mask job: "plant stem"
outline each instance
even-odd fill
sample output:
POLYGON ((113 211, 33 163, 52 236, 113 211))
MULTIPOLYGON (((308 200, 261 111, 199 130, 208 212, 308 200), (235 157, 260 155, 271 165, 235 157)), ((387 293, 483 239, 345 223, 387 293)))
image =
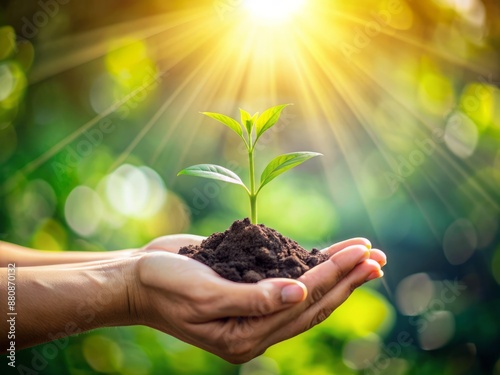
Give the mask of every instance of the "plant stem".
POLYGON ((255 189, 255 177, 254 154, 254 150, 253 148, 249 150, 249 161, 250 183, 250 194, 249 196, 250 200, 251 216, 251 220, 252 224, 257 224, 257 197, 255 189))
POLYGON ((257 196, 253 195, 251 196, 250 196, 251 214, 251 223, 253 224, 257 224, 257 204, 256 206, 257 200, 257 196))

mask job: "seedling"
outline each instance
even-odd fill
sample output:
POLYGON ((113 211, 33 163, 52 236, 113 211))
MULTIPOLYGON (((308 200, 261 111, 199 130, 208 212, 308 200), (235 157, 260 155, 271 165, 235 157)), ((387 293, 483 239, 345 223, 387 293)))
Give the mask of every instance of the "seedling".
POLYGON ((257 113, 252 116, 245 110, 240 109, 241 117, 241 125, 237 120, 222 114, 207 112, 203 112, 203 114, 216 120, 233 130, 243 141, 246 147, 248 153, 249 167, 249 175, 250 187, 246 186, 238 175, 230 170, 220 166, 211 164, 200 164, 188 167, 180 171, 177 175, 186 175, 195 176, 218 180, 242 186, 247 193, 250 201, 251 215, 251 223, 257 224, 257 198, 262 188, 278 176, 312 158, 322 154, 311 152, 297 152, 280 155, 272 160, 262 172, 259 187, 256 186, 255 175, 255 165, 254 161, 255 151, 255 147, 258 141, 263 134, 277 123, 283 110, 291 104, 285 104, 269 108, 260 115, 257 113))

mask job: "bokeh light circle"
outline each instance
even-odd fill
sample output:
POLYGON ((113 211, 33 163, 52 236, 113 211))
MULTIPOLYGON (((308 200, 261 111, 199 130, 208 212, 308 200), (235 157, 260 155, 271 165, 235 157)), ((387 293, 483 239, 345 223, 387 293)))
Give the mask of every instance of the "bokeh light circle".
POLYGON ((346 342, 343 348, 342 353, 343 360, 347 367, 357 370, 368 368, 380 352, 381 341, 377 334, 371 334, 364 337, 352 339, 346 342))
POLYGON ((240 368, 239 375, 280 375, 281 373, 278 364, 274 359, 264 356, 259 357, 255 358, 248 362, 243 364, 240 368))
POLYGON ((404 278, 398 285, 396 291, 396 303, 400 311, 403 315, 414 316, 424 311, 434 296, 435 292, 435 288, 431 279, 426 273, 417 273, 404 278))
POLYGON ((477 235, 474 227, 467 219, 458 219, 449 226, 446 231, 443 240, 443 248, 444 254, 451 265, 458 265, 467 261, 473 254, 477 245, 477 235))
POLYGON ((166 190, 163 181, 157 173, 148 167, 136 167, 126 164, 121 166, 108 176, 106 183, 106 197, 112 208, 116 211, 127 217, 143 218, 148 218, 154 215, 162 208, 166 198, 166 190))
POLYGON ((448 343, 453 338, 455 331, 455 320, 453 314, 448 311, 434 311, 425 315, 421 318, 426 320, 419 334, 419 339, 420 347, 425 350, 434 350, 442 347, 448 343))
POLYGON ((113 340, 103 335, 93 335, 85 338, 82 345, 83 356, 92 369, 101 373, 116 373, 121 369, 123 362, 123 353, 119 345, 113 340))
POLYGON ((85 186, 79 186, 72 190, 67 199, 65 205, 65 216, 68 224, 77 234, 84 236, 89 236, 95 233, 101 221, 103 214, 103 204, 98 194, 90 188, 85 186))
POLYGON ((479 133, 476 124, 466 115, 461 112, 457 111, 449 116, 446 126, 444 139, 447 146, 456 156, 463 158, 467 158, 471 156, 476 149, 479 137, 479 133))
POLYGON ((13 91, 15 86, 15 78, 13 74, 9 68, 7 64, 0 64, 0 101, 2 101, 9 97, 13 91))

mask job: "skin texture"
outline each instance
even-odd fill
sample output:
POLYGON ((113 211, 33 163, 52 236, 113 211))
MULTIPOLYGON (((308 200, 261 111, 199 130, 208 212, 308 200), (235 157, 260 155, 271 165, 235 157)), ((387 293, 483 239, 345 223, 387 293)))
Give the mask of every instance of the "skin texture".
MULTIPOLYGON (((267 279, 255 284, 239 284, 223 279, 210 268, 196 261, 177 254, 179 247, 201 242, 202 237, 187 235, 175 235, 156 239, 141 249, 96 253, 63 252, 47 253, 0 242, 0 285, 3 292, 7 287, 7 264, 16 262, 16 350, 52 340, 65 341, 64 337, 96 328, 110 326, 145 325, 159 330, 215 354, 232 363, 243 363, 261 354, 270 346, 308 330, 328 317, 358 286, 383 275, 381 268, 387 262, 383 252, 371 248, 369 240, 356 238, 333 245, 323 251, 330 255, 330 259, 307 272, 297 280, 283 279, 267 279)), ((10 344, 5 334, 1 336, 2 353, 6 353, 10 344)), ((0 308, 3 315, 7 314, 7 303, 1 303, 0 308)), ((2 322, 2 332, 9 327, 2 322)))

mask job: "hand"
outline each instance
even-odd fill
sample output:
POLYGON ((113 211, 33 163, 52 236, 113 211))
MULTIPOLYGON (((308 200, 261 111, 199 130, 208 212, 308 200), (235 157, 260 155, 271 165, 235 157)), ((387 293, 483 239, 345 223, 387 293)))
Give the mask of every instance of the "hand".
POLYGON ((174 235, 169 235, 160 237, 153 240, 146 245, 138 251, 145 252, 156 251, 161 250, 177 254, 180 248, 190 245, 200 245, 201 243, 206 237, 188 234, 178 234, 174 235))
MULTIPOLYGON (((131 321, 135 324, 144 324, 162 331, 217 355, 231 363, 243 363, 261 354, 270 346, 307 330, 325 319, 359 286, 371 279, 382 276, 381 265, 385 265, 385 255, 379 250, 369 250, 370 243, 364 239, 352 239, 332 246, 324 251, 332 257, 306 273, 297 280, 287 279, 267 279, 255 284, 239 284, 224 279, 208 267, 194 260, 173 253, 175 240, 169 236, 145 246, 147 253, 142 256, 136 267, 139 281, 129 285, 129 305, 131 309, 131 321), (156 246, 162 251, 154 251, 156 246)), ((183 245, 187 239, 182 237, 175 238, 183 245)))

